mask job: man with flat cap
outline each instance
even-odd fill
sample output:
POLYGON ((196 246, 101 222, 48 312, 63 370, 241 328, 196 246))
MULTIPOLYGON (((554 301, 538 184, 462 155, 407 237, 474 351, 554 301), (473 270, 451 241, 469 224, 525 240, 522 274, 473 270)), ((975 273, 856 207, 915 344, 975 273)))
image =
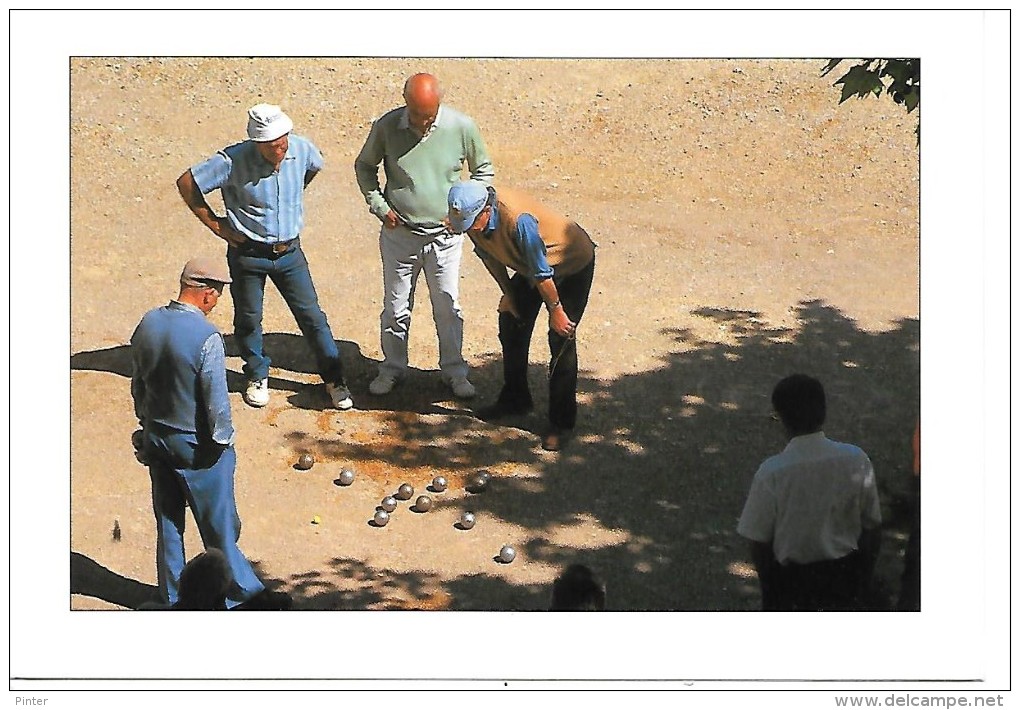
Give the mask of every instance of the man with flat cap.
POLYGON ((475 251, 503 292, 499 305, 499 334, 503 355, 504 383, 496 404, 478 411, 482 419, 490 420, 529 412, 534 407, 527 377, 530 342, 539 311, 544 303, 548 312, 550 356, 549 375, 549 426, 542 439, 543 449, 557 452, 571 436, 577 417, 577 373, 576 328, 585 310, 593 281, 596 245, 582 227, 520 192, 469 180, 454 185, 448 193, 449 222, 453 231, 465 231, 475 245, 475 251))
POLYGON ((184 172, 176 183, 187 206, 212 233, 227 242, 227 259, 233 280, 231 291, 234 301, 234 329, 248 382, 243 401, 256 408, 269 404, 268 378, 271 360, 263 350, 262 316, 266 277, 274 282, 293 314, 300 329, 312 349, 330 401, 336 409, 347 410, 354 406, 344 379, 341 358, 326 317, 320 306, 300 240, 304 219, 303 193, 305 188, 323 167, 324 161, 317 147, 304 137, 291 133, 294 123, 277 105, 259 104, 248 110, 247 140, 230 146, 184 172), (220 188, 227 216, 217 217, 203 195, 220 188))
POLYGON ((226 264, 219 258, 198 257, 187 262, 181 274, 178 298, 145 314, 131 337, 133 368, 131 388, 135 412, 141 429, 132 436, 139 460, 148 466, 152 485, 152 502, 157 525, 156 565, 159 591, 163 605, 172 606, 179 601, 180 578, 185 565, 184 534, 186 505, 191 508, 205 548, 218 548, 223 554, 232 579, 226 598, 226 607, 242 609, 289 609, 290 599, 286 594, 267 591, 238 547, 240 524, 234 496, 235 437, 226 385, 225 354, 222 336, 206 317, 217 304, 225 284, 232 283, 226 264))
POLYGON ((439 344, 439 364, 442 379, 457 398, 473 398, 476 390, 468 378, 469 368, 462 355, 464 321, 459 301, 459 272, 464 234, 449 230, 445 223, 447 194, 466 166, 471 177, 489 183, 494 176, 493 167, 477 125, 471 118, 441 103, 442 93, 436 76, 420 72, 406 79, 403 94, 405 105, 387 112, 373 123, 368 137, 355 162, 356 179, 371 212, 381 221, 380 246, 384 284, 383 307, 380 319, 383 362, 369 388, 372 395, 387 395, 406 375, 408 367, 408 342, 415 287, 421 271, 425 272, 439 344), (378 172, 381 163, 386 177, 385 187, 380 186, 378 172))

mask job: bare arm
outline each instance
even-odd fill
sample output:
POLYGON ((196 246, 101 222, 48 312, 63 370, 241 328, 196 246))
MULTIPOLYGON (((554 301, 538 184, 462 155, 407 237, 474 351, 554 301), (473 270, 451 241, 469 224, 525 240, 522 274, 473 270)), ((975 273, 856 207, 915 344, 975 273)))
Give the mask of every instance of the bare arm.
POLYGON ((245 243, 247 239, 243 234, 234 229, 227 218, 216 216, 195 182, 190 169, 187 169, 178 179, 176 183, 180 194, 185 203, 192 212, 211 232, 231 245, 237 247, 245 243))

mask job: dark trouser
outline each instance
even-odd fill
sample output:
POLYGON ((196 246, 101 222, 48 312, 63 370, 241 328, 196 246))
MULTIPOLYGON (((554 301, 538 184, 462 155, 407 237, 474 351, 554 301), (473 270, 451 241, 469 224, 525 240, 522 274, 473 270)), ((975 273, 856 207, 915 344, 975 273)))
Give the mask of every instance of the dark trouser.
POLYGON ((293 248, 283 254, 275 255, 254 244, 246 244, 239 248, 228 247, 227 258, 232 280, 231 293, 234 303, 234 334, 244 363, 243 370, 248 379, 253 381, 268 378, 270 358, 264 353, 262 323, 265 286, 267 277, 274 283, 293 314, 298 326, 314 353, 319 373, 326 383, 337 383, 343 380, 342 363, 326 317, 319 305, 306 258, 296 239, 293 248))
POLYGON ((920 508, 920 482, 917 478, 912 503, 912 523, 904 558, 904 567, 901 579, 901 589, 897 608, 902 611, 919 611, 921 607, 921 531, 920 508))
MULTIPOLYGON (((530 343, 535 324, 543 304, 541 296, 531 282, 519 274, 510 279, 511 294, 521 320, 508 313, 499 313, 499 336, 503 353, 504 383, 498 402, 513 408, 531 408, 532 400, 527 377, 530 343)), ((575 426, 577 414, 576 394, 578 361, 576 339, 565 339, 550 329, 548 333, 551 374, 549 379, 550 423, 559 429, 571 429, 575 426)), ((561 303, 568 317, 575 323, 580 323, 589 298, 595 266, 594 260, 579 272, 563 278, 554 278, 561 303)))
POLYGON ((867 566, 863 555, 856 551, 836 560, 826 560, 805 564, 789 563, 785 565, 774 563, 766 575, 761 576, 763 611, 852 611, 862 608, 862 597, 867 585, 867 566))

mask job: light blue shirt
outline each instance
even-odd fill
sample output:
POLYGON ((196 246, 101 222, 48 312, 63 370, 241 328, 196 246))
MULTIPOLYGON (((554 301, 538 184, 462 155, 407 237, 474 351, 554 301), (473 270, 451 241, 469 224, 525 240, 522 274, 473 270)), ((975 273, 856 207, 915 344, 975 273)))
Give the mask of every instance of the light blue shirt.
POLYGON ((191 171, 196 185, 203 195, 220 188, 227 215, 233 227, 254 241, 272 243, 289 241, 298 237, 302 231, 304 218, 303 193, 307 181, 324 166, 322 154, 310 140, 290 133, 288 150, 278 170, 262 157, 253 141, 245 141, 225 148, 203 162, 192 167, 191 171))
MULTIPOLYGON (((537 219, 532 214, 524 213, 518 216, 514 238, 531 272, 523 275, 534 281, 546 280, 554 276, 554 270, 548 263, 546 246, 540 235, 537 219)), ((488 223, 484 231, 491 232, 498 228, 499 222, 498 210, 492 209, 488 223)), ((481 253, 476 245, 475 253, 481 257, 481 253)))

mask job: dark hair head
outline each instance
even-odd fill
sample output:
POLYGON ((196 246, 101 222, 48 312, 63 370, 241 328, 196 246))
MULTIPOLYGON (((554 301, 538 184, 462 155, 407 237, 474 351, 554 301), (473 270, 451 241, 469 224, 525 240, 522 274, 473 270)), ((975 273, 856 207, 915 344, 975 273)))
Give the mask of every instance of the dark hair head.
POLYGON ((224 554, 218 548, 209 548, 187 563, 181 573, 180 578, 179 599, 174 608, 178 610, 225 610, 225 597, 233 580, 224 554))
POLYGON ((783 379, 775 387, 772 394, 772 405, 788 432, 793 436, 813 433, 821 429, 826 417, 826 403, 824 390, 821 383, 815 378, 802 374, 794 374, 783 379))
POLYGON ((553 586, 551 611, 601 611, 605 609, 605 589, 588 567, 578 564, 572 564, 554 581, 553 586))

